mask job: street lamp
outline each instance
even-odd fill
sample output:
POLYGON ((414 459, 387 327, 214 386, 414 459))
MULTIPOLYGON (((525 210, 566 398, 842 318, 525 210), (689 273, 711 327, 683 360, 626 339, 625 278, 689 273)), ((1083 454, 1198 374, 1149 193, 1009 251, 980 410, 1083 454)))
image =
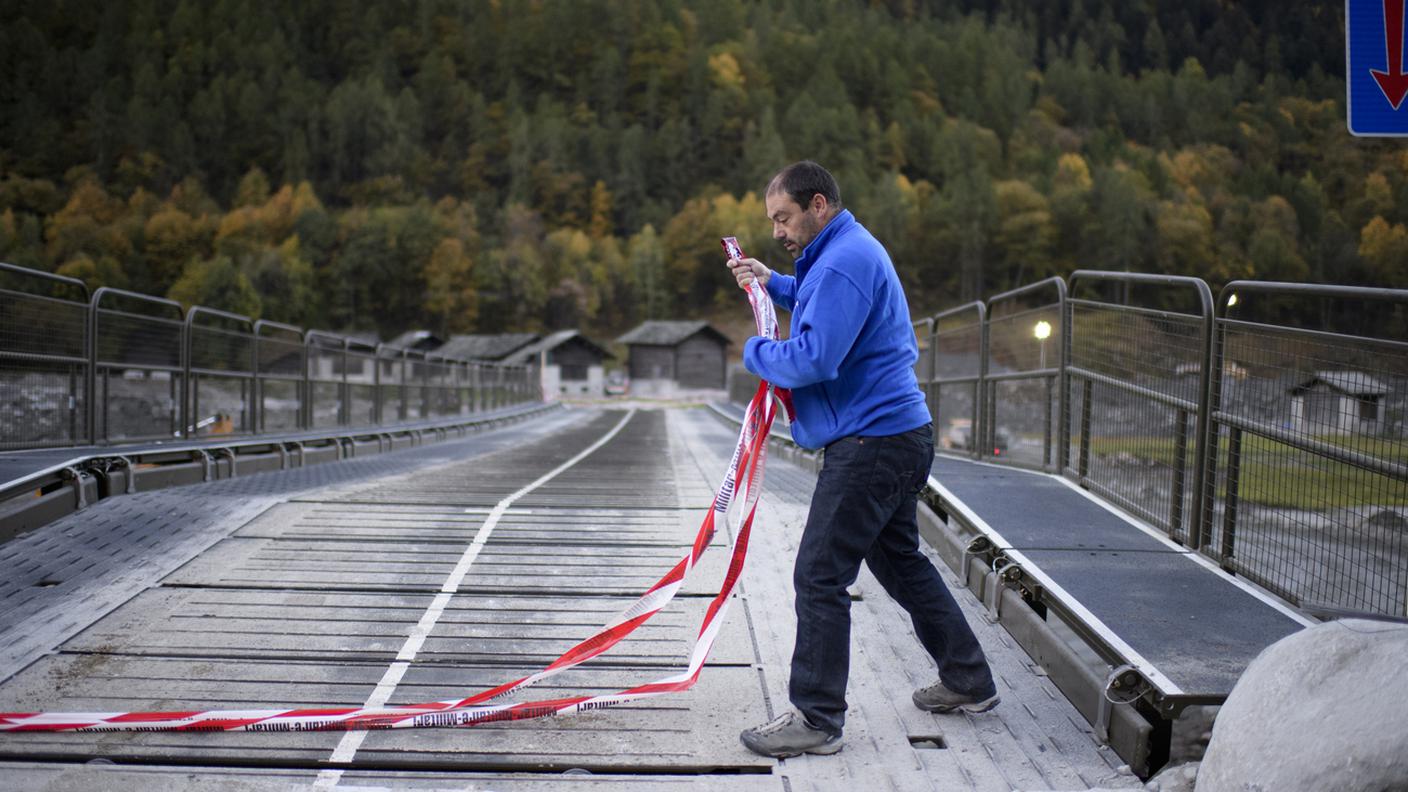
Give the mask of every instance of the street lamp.
POLYGON ((1034 337, 1040 341, 1040 364, 1039 368, 1043 370, 1046 368, 1045 355, 1045 342, 1051 333, 1051 326, 1049 322, 1043 320, 1036 323, 1033 330, 1034 337))

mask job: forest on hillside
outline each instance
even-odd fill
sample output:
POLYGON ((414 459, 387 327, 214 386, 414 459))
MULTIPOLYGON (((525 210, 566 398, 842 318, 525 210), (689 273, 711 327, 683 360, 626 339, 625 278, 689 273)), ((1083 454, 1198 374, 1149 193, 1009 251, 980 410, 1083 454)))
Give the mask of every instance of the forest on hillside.
POLYGON ((611 334, 646 318, 704 317, 737 299, 720 266, 717 236, 735 233, 748 251, 786 270, 788 257, 769 238, 760 192, 767 175, 792 159, 814 158, 838 174, 845 204, 888 245, 915 308, 926 312, 1081 267, 1186 274, 1219 284, 1238 277, 1408 287, 1408 153, 1399 142, 1352 138, 1344 122, 1343 3, 1210 0, 884 0, 394 0, 316 0, 290 4, 237 0, 0 0, 0 260, 307 327, 392 334, 417 326, 443 333, 580 327, 611 334))

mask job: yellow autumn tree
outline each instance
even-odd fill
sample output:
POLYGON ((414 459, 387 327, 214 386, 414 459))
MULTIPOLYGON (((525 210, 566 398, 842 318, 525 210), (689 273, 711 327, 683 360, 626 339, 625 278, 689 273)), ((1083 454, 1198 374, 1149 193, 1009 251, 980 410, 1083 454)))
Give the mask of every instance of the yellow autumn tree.
POLYGON ((433 318, 442 337, 452 334, 471 332, 478 317, 478 293, 474 281, 474 263, 467 254, 463 243, 458 238, 446 237, 438 243, 425 268, 424 274, 427 290, 425 304, 426 312, 433 318))
POLYGON ((1374 285, 1386 287, 1403 285, 1408 279, 1404 274, 1404 263, 1408 261, 1408 228, 1399 223, 1391 224, 1380 216, 1375 216, 1361 231, 1360 237, 1359 254, 1368 266, 1374 285))

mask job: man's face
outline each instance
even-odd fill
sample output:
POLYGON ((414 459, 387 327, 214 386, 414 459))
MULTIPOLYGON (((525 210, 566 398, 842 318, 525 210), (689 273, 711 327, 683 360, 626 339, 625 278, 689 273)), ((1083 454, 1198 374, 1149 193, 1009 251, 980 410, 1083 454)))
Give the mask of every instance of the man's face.
POLYGON ((825 200, 819 196, 814 197, 812 205, 804 208, 796 203, 788 193, 781 191, 768 193, 765 199, 765 205, 768 216, 773 224, 773 237, 780 241, 794 259, 799 257, 809 242, 816 237, 825 224, 821 219, 825 209, 825 200), (820 201, 821 207, 815 206, 820 201))

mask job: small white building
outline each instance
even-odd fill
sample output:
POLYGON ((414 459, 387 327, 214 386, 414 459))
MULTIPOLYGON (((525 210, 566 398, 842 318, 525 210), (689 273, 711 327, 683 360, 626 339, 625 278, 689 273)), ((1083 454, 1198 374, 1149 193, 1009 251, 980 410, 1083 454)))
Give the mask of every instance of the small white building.
POLYGON ((542 390, 545 399, 552 399, 558 396, 604 396, 604 360, 613 356, 609 351, 576 330, 562 330, 549 335, 512 353, 503 362, 515 365, 538 365, 540 371, 542 390))
POLYGON ((1287 390, 1292 398, 1291 408, 1292 424, 1296 430, 1312 435, 1331 434, 1377 434, 1382 422, 1381 403, 1390 390, 1384 384, 1364 372, 1352 371, 1320 371, 1287 390))

